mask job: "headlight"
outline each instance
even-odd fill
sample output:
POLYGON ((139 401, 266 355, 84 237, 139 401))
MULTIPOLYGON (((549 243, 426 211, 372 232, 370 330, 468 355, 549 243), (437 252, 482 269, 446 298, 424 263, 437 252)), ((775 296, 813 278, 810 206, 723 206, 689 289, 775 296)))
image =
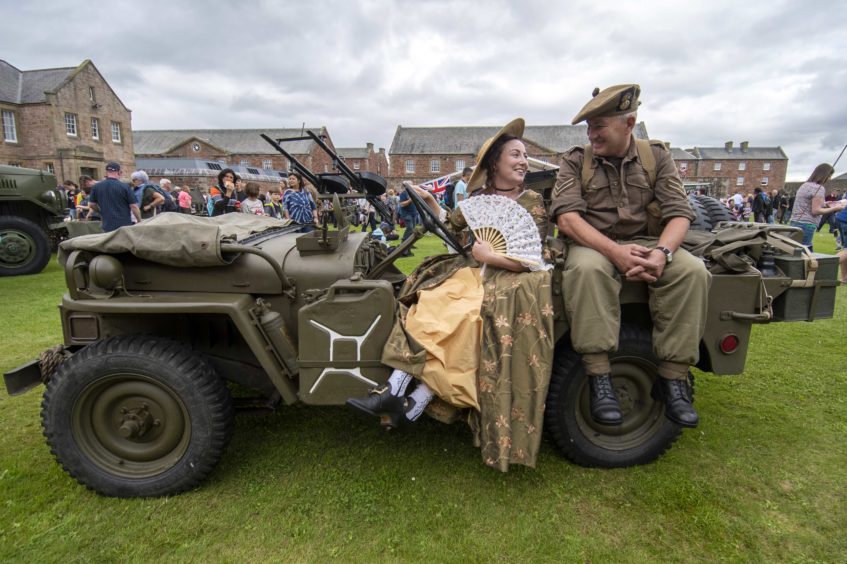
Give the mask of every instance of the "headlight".
POLYGON ((56 192, 52 190, 49 190, 44 192, 39 196, 39 200, 46 204, 50 205, 54 205, 58 200, 56 192))

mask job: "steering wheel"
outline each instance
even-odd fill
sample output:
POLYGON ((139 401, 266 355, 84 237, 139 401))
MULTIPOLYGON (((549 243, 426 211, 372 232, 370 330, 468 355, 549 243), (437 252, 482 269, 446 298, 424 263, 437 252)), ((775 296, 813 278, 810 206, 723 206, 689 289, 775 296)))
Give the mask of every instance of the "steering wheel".
POLYGON ((414 187, 406 185, 406 191, 410 200, 417 210, 421 218, 421 222, 427 231, 434 233, 446 243, 451 248, 464 257, 468 256, 467 250, 463 247, 458 239, 454 237, 435 213, 416 191, 414 187))

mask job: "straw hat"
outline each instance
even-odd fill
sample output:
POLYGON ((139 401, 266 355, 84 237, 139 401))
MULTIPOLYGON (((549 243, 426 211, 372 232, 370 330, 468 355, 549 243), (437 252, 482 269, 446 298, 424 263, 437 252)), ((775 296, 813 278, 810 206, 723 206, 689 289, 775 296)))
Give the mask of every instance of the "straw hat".
POLYGON ((484 186, 487 180, 487 172, 482 164, 488 152, 496 140, 504 135, 510 135, 518 138, 522 137, 525 126, 525 122, 523 118, 516 118, 504 126, 493 136, 485 141, 477 155, 476 162, 477 164, 468 182, 467 187, 468 191, 472 192, 484 186))

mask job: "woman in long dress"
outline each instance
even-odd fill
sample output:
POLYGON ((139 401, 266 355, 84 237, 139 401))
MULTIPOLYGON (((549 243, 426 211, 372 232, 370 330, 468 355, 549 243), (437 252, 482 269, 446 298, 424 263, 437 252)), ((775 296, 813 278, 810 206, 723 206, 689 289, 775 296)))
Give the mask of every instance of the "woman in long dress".
MULTIPOLYGON (((348 406, 379 418, 389 428, 418 418, 435 394, 455 407, 468 409, 468 419, 485 464, 506 472, 512 463, 534 467, 541 440, 541 427, 553 353, 553 309, 549 268, 540 260, 532 265, 496 253, 489 243, 477 240, 472 247, 472 258, 459 255, 442 255, 425 260, 407 279, 398 298, 398 317, 381 361, 395 369, 386 385, 372 390, 367 397, 349 399, 348 406)), ((547 233, 547 221, 542 196, 526 189, 523 182, 528 171, 526 150, 521 138, 525 122, 517 118, 484 144, 477 158, 478 165, 468 183, 469 199, 482 195, 502 197, 521 206, 515 210, 530 215, 530 228, 543 246, 547 233)), ((460 207, 448 217, 449 227, 458 233, 468 226, 460 207)), ((418 191, 437 214, 443 214, 430 194, 418 191)))

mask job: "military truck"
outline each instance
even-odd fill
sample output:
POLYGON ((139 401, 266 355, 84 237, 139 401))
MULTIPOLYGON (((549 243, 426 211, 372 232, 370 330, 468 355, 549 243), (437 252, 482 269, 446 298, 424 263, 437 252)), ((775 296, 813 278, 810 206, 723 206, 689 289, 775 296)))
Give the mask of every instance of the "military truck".
POLYGON ((67 200, 64 194, 58 190, 55 176, 39 170, 0 165, 0 276, 11 276, 37 273, 42 271, 50 259, 52 244, 61 237, 67 208, 67 200))
MULTIPOLYGON (((222 455, 232 433, 234 413, 239 409, 275 409, 293 404, 338 405, 386 381, 391 371, 379 359, 395 318, 396 297, 406 278, 394 262, 428 230, 458 253, 467 253, 414 191, 409 192, 424 224, 411 238, 392 249, 349 227, 340 200, 365 195, 345 193, 338 177, 324 182, 316 175, 324 199, 332 201, 335 217, 313 232, 269 218, 232 214, 210 219, 171 213, 106 235, 81 237, 62 243, 60 257, 68 289, 59 306, 64 342, 4 376, 11 396, 46 382, 42 408, 42 428, 55 459, 79 482, 103 495, 127 497, 177 494, 196 486, 210 473, 222 455), (240 390, 236 400, 230 392, 233 384, 240 390)), ((704 212, 706 200, 698 199, 701 226, 707 219, 714 231, 690 232, 713 273, 707 327, 700 345, 699 369, 717 374, 740 374, 744 367, 752 324, 831 317, 834 309, 837 258, 809 253, 800 245, 800 230, 778 226, 724 223, 704 212)), ((558 255, 553 272, 556 348, 545 414, 545 433, 566 459, 585 466, 620 467, 647 463, 662 455, 680 435, 682 429, 667 419, 653 392, 658 362, 652 351, 646 285, 627 281, 623 287, 620 350, 611 357, 613 382, 624 411, 624 424, 612 427, 595 423, 590 416, 587 379, 578 355, 572 350, 561 298, 562 255, 558 255)), ((556 171, 530 174, 527 185, 548 195, 556 171)), ((358 177, 370 196, 384 188, 384 179, 358 177)), ((455 419, 449 409, 435 403, 429 414, 446 421, 455 419)))

